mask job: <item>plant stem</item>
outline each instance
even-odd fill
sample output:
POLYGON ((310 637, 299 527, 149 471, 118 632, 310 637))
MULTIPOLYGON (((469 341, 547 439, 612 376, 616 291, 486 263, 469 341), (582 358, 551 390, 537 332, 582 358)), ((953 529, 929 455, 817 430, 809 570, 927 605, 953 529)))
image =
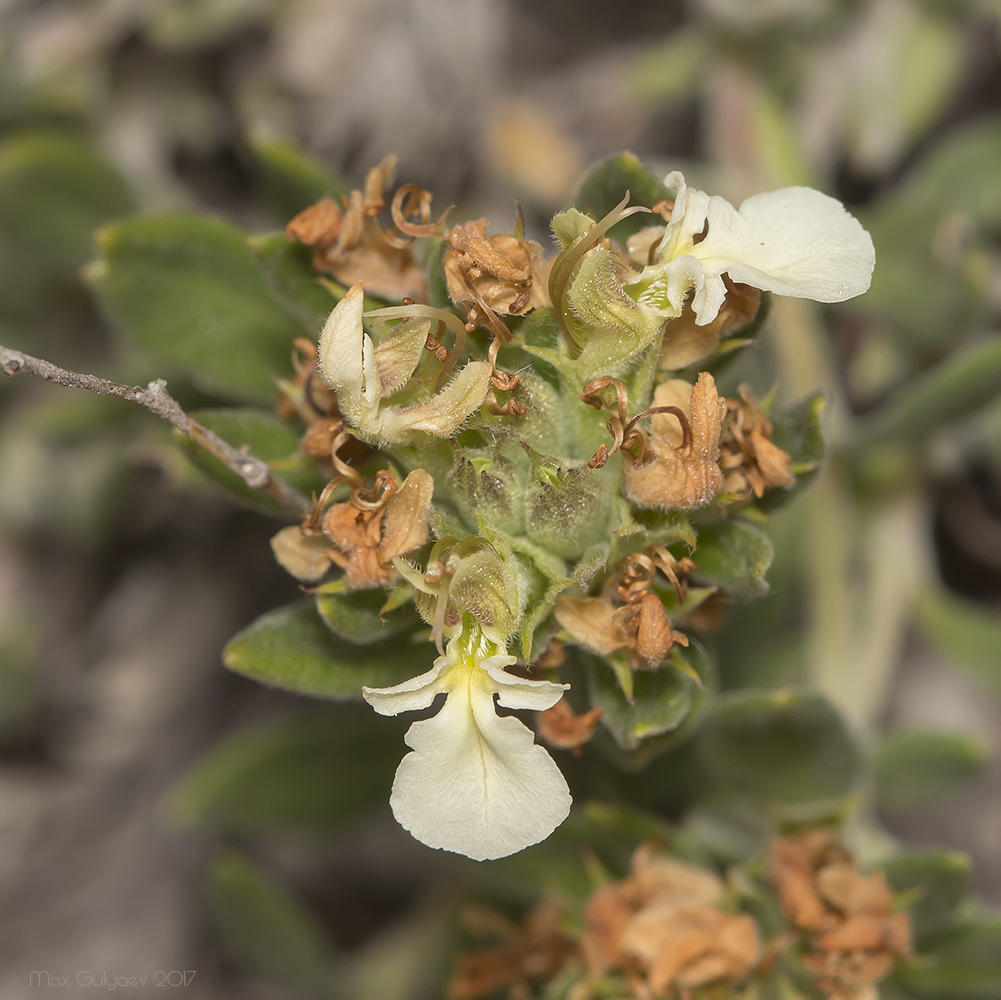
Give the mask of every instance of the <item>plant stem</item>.
POLYGON ((304 495, 273 475, 267 463, 251 455, 244 449, 235 448, 186 414, 174 398, 167 392, 165 379, 154 380, 144 389, 114 382, 92 375, 73 372, 59 367, 49 362, 0 345, 0 371, 9 377, 23 372, 62 386, 83 389, 97 394, 114 396, 140 405, 171 424, 221 462, 251 487, 271 496, 291 513, 301 514, 310 509, 310 502, 304 495))

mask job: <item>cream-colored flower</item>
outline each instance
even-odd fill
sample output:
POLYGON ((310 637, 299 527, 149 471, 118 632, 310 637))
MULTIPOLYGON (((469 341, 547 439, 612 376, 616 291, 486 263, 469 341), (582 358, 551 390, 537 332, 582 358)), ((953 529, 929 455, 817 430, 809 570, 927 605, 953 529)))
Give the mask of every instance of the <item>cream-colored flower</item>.
POLYGON ((406 385, 420 360, 430 327, 430 321, 407 320, 377 347, 365 332, 363 324, 364 295, 361 283, 352 286, 331 312, 324 326, 318 345, 319 371, 325 383, 336 392, 337 405, 344 418, 362 439, 378 445, 405 444, 421 431, 444 438, 452 435, 486 398, 493 370, 486 362, 470 360, 447 386, 430 397, 407 406, 387 406, 382 403, 406 385))
POLYGON ((873 244, 867 232, 839 201, 810 188, 792 187, 755 195, 745 200, 738 209, 722 198, 687 188, 682 173, 674 171, 665 178, 665 186, 677 191, 670 220, 656 252, 658 258, 625 287, 634 299, 665 318, 678 318, 690 292, 697 325, 707 325, 716 318, 727 294, 723 274, 733 281, 787 296, 808 298, 823 302, 840 302, 867 291, 875 261, 873 244))
POLYGON ((390 804, 398 822, 423 844, 481 860, 504 857, 545 839, 568 815, 572 800, 565 780, 546 750, 535 743, 532 732, 514 717, 496 715, 494 695, 500 707, 540 711, 552 707, 562 696, 565 685, 516 677, 504 669, 516 661, 475 629, 453 635, 444 655, 435 660, 432 670, 395 686, 383 689, 363 688, 364 697, 380 715, 427 709, 439 694, 447 695, 445 703, 435 717, 413 723, 405 737, 412 750, 401 762, 394 781, 390 804))

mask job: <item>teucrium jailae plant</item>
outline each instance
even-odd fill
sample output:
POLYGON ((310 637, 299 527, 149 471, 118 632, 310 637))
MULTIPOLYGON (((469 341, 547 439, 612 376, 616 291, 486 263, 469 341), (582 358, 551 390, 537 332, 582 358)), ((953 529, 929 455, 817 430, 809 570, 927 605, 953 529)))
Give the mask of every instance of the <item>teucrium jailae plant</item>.
MULTIPOLYGON (((563 747, 585 741, 596 719, 555 708, 567 687, 582 689, 623 751, 678 729, 712 683, 698 635, 711 616, 708 604, 754 592, 770 560, 767 539, 752 524, 766 495, 790 488, 818 462, 814 433, 800 433, 795 455, 776 442, 769 407, 745 388, 732 400, 719 394, 711 369, 760 309, 760 290, 837 302, 865 291, 873 266, 872 244, 862 227, 835 200, 804 187, 757 195, 739 207, 689 188, 677 172, 664 179, 674 199, 632 208, 625 197, 600 220, 572 208, 552 221, 561 252, 550 263, 523 233, 488 235, 487 223, 431 221, 431 194, 405 184, 391 200, 392 228, 377 223, 392 164, 388 161, 371 174, 363 197, 309 207, 288 226, 290 235, 313 248, 312 266, 352 285, 339 291, 314 347, 305 341, 282 388, 281 410, 305 422, 302 447, 329 476, 307 516, 275 537, 276 558, 315 592, 318 611, 335 633, 349 638, 352 603, 382 587, 384 604, 372 595, 371 640, 412 601, 412 626, 384 645, 408 648, 414 675, 386 688, 358 670, 357 689, 383 715, 428 708, 438 694, 447 696, 438 714, 412 725, 390 799, 398 820, 422 842, 479 858, 505 857, 547 837, 570 811, 568 787, 552 759, 519 720, 497 716, 495 706, 539 711, 541 732, 563 747), (616 224, 641 212, 651 216, 624 246, 608 237, 616 224), (439 658, 421 663, 420 617, 439 658), (420 240, 437 306, 418 280, 420 240), (365 307, 368 294, 404 295, 397 305, 365 307), (563 684, 537 677, 562 665, 563 684)), ((229 653, 238 670, 254 628, 229 653)))

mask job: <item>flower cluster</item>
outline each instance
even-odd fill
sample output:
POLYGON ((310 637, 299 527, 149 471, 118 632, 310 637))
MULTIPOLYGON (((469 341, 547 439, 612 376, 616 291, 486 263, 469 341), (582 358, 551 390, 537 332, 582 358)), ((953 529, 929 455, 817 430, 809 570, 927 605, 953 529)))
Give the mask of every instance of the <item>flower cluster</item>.
MULTIPOLYGON (((689 187, 678 172, 663 181, 676 195, 654 207, 663 223, 634 232, 624 246, 608 238, 615 224, 644 209, 619 207, 597 221, 575 208, 556 215, 552 227, 562 249, 552 262, 521 232, 489 235, 484 219, 453 225, 431 220, 430 194, 405 184, 390 202, 391 228, 378 223, 394 162, 387 161, 344 203, 322 202, 293 220, 288 233, 313 248, 313 264, 349 286, 328 316, 314 353, 303 349, 296 379, 285 383, 285 404, 309 422, 302 448, 334 476, 302 523, 285 529, 273 540, 277 558, 296 578, 330 592, 327 573, 340 569, 339 593, 393 588, 385 606, 399 609, 410 597, 440 653, 429 670, 392 687, 364 687, 364 698, 381 715, 427 710, 444 695, 437 713, 412 724, 390 797, 395 817, 422 843, 479 859, 503 857, 546 838, 568 815, 572 798, 558 766, 520 720, 497 709, 542 712, 540 728, 555 745, 578 750, 604 716, 601 706, 561 701, 570 681, 579 691, 572 657, 547 659, 546 651, 567 645, 610 660, 625 699, 633 699, 631 671, 681 671, 687 683, 704 683, 684 655, 702 603, 718 588, 699 577, 698 516, 751 505, 769 491, 790 489, 801 469, 762 403, 745 387, 735 399, 720 394, 712 369, 718 343, 757 314, 763 291, 836 303, 865 291, 874 264, 870 237, 837 201, 811 189, 793 188, 752 197, 738 207, 689 187), (591 408, 610 411, 607 439, 591 408), (366 304, 366 293, 396 299, 399 305, 366 304), (559 678, 528 677, 530 669, 560 671, 559 678), (423 238, 430 248, 423 259, 414 244, 423 238)), ((706 940, 735 935, 734 949, 713 951, 704 968, 739 977, 756 958, 757 943, 718 909, 715 895, 698 900, 706 940)), ((674 966, 639 928, 652 896, 629 919, 637 925, 618 946, 649 965, 652 984, 697 982, 702 967, 674 966)))

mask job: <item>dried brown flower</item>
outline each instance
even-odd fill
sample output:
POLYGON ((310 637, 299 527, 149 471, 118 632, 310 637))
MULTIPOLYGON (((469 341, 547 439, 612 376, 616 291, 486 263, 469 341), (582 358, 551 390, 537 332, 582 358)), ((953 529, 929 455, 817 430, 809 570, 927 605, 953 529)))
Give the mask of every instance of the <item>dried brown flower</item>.
POLYGON ((532 993, 532 985, 547 982, 560 972, 576 955, 576 949, 572 941, 559 931, 560 909, 552 903, 543 903, 530 911, 518 926, 497 915, 476 911, 467 914, 467 923, 476 923, 479 929, 500 938, 502 944, 460 956, 449 985, 449 997, 453 1000, 476 1000, 506 988, 510 1000, 526 1000, 532 993))
POLYGON ((521 315, 533 308, 549 304, 546 272, 543 264, 541 247, 537 243, 506 234, 486 235, 488 224, 487 219, 468 221, 449 230, 443 236, 450 246, 444 257, 443 267, 449 293, 455 304, 468 309, 467 328, 472 329, 482 321, 493 332, 506 340, 510 338, 510 333, 497 316, 521 315))
POLYGON ((752 494, 759 498, 767 491, 776 487, 789 488, 796 482, 791 470, 791 457, 771 440, 774 427, 748 386, 740 386, 740 399, 727 399, 727 409, 720 445, 720 465, 724 473, 724 488, 727 492, 752 494))
POLYGON ((389 156, 367 174, 364 191, 355 190, 339 204, 328 197, 301 212, 285 227, 288 235, 313 249, 313 267, 328 272, 347 287, 361 281, 368 291, 388 299, 424 298, 425 280, 422 270, 414 259, 407 242, 379 224, 378 215, 387 207, 383 192, 391 182, 397 160, 396 156, 389 156))
POLYGON ((660 598, 652 593, 646 593, 637 603, 617 606, 608 598, 578 598, 561 595, 555 604, 555 615, 558 622, 574 640, 603 655, 623 648, 628 649, 634 666, 641 669, 650 669, 662 663, 675 643, 688 646, 687 636, 672 629, 660 598))
POLYGON ((670 380, 661 384, 654 393, 649 440, 638 449, 624 451, 624 466, 628 491, 632 499, 643 506, 674 508, 695 508, 709 503, 721 489, 723 481, 719 465, 719 438, 726 407, 725 400, 718 396, 712 375, 703 372, 693 387, 683 380, 670 380))
POLYGON ((433 491, 433 481, 426 471, 418 469, 411 472, 397 489, 395 476, 385 470, 377 476, 378 496, 359 488, 354 490, 350 499, 316 511, 304 525, 284 528, 272 540, 272 547, 278 562, 292 575, 305 582, 317 582, 332 563, 344 568, 346 583, 351 589, 390 585, 398 574, 392 560, 424 544, 428 535, 428 514, 433 491))
POLYGON ((910 955, 910 918, 907 912, 894 912, 891 892, 882 873, 862 874, 831 831, 816 829, 773 839, 770 861, 771 876, 783 908, 791 924, 805 934, 807 951, 802 963, 816 978, 818 989, 834 1000, 857 1000, 876 995, 874 984, 890 973, 897 957, 910 955))
POLYGON ((586 929, 580 948, 590 972, 599 975, 620 967, 635 976, 635 996, 668 997, 675 988, 693 988, 714 984, 736 984, 752 973, 761 956, 761 942, 755 922, 746 914, 730 914, 720 908, 724 899, 724 885, 714 874, 655 853, 648 845, 635 852, 630 876, 621 883, 608 883, 596 890, 585 908, 586 929))
POLYGON ((539 732, 546 743, 557 748, 568 749, 578 752, 583 745, 591 739, 604 710, 600 707, 592 709, 580 715, 576 715, 564 698, 551 708, 537 714, 539 732))

